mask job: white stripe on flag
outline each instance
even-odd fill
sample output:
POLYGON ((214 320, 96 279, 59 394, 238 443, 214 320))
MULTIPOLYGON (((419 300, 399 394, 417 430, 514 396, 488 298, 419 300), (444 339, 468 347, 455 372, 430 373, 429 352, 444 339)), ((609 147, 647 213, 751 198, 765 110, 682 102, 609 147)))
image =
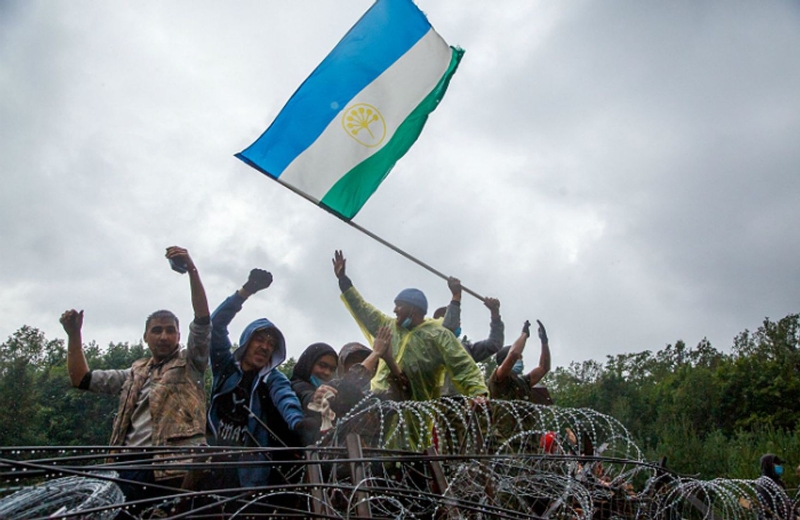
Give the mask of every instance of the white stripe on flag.
POLYGON ((432 28, 428 33, 391 66, 353 98, 331 122, 310 147, 292 161, 280 176, 280 181, 296 188, 319 202, 335 183, 354 167, 381 149, 391 138, 398 127, 439 82, 449 66, 452 52, 449 46, 432 28), (379 110, 386 124, 386 134, 379 146, 369 147, 358 143, 342 128, 342 113, 345 109, 359 103, 369 104, 379 110))

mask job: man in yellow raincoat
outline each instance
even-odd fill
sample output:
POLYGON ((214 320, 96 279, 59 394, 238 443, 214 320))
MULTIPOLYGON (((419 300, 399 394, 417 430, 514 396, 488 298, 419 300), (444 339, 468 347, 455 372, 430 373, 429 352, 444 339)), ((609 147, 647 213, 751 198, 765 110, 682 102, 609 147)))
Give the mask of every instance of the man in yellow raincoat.
MULTIPOLYGON (((365 301, 345 273, 346 261, 341 251, 336 251, 333 260, 334 272, 338 279, 343 301, 371 343, 381 327, 388 326, 392 331, 391 353, 398 366, 408 379, 411 400, 422 401, 439 398, 445 373, 449 375, 458 391, 468 397, 488 396, 488 390, 480 370, 469 354, 450 331, 443 327, 440 320, 426 319, 427 301, 422 291, 415 289, 405 289, 395 298, 394 318, 383 313, 365 301)), ((371 382, 371 390, 377 394, 389 392, 391 372, 386 362, 382 359, 371 382)))

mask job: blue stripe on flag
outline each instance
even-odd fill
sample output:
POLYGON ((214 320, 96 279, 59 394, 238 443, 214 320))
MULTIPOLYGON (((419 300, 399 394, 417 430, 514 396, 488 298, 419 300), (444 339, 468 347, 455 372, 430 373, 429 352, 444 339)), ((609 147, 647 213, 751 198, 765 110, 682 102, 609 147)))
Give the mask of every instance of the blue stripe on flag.
POLYGON ((250 146, 235 156, 276 179, 294 159, 311 145, 354 96, 372 82, 404 54, 431 29, 429 22, 411 0, 377 0, 295 92, 268 129, 250 146))

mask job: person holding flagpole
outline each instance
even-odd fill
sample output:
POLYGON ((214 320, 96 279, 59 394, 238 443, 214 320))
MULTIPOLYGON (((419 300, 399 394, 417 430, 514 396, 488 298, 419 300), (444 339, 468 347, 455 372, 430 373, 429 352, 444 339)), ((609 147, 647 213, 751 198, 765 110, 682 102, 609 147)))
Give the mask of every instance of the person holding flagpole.
MULTIPOLYGON (((489 338, 480 341, 472 342, 467 339, 459 340, 465 349, 476 362, 480 362, 495 354, 502 348, 504 341, 504 324, 500 315, 500 300, 486 296, 483 300, 485 306, 490 310, 491 316, 489 338)), ((461 335, 461 310, 462 286, 459 279, 451 276, 448 280, 448 287, 451 291, 452 297, 450 304, 446 307, 441 307, 434 312, 433 317, 437 319, 443 318, 442 325, 453 333, 459 339, 461 335)), ((442 391, 442 396, 454 396, 458 395, 450 380, 446 378, 442 391)))
MULTIPOLYGON (((385 314, 365 301, 346 274, 346 260, 342 252, 337 250, 332 261, 334 272, 339 282, 342 300, 371 343, 382 327, 388 327, 391 332, 391 354, 399 368, 408 380, 411 400, 421 401, 439 398, 444 375, 448 375, 459 392, 468 397, 488 397, 488 390, 478 366, 452 333, 441 325, 440 320, 426 319, 427 299, 421 290, 412 288, 402 290, 395 299, 394 318, 385 314)), ((377 394, 389 393, 392 372, 389 365, 382 359, 371 382, 371 390, 377 394)))

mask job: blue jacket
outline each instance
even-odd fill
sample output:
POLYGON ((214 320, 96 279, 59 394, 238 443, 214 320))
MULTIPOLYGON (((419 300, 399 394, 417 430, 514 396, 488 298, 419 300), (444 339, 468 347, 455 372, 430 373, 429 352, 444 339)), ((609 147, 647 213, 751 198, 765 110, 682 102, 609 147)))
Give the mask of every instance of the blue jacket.
MULTIPOLYGON (((213 378, 211 402, 208 413, 208 423, 216 439, 219 422, 218 398, 222 395, 232 392, 242 379, 243 373, 240 366, 240 361, 251 337, 255 331, 263 329, 273 329, 278 333, 279 343, 272 356, 269 364, 262 369, 254 380, 250 395, 249 407, 263 422, 269 424, 276 420, 269 418, 258 395, 269 395, 273 405, 290 429, 294 430, 298 422, 304 418, 301 404, 292 389, 288 378, 276 369, 286 358, 285 340, 281 332, 269 320, 262 318, 250 323, 241 334, 239 346, 235 352, 231 352, 232 345, 229 337, 228 326, 234 317, 241 309, 245 299, 235 293, 223 302, 214 312, 211 317, 212 327, 210 357, 213 378)), ((257 486, 266 484, 269 476, 269 466, 238 470, 241 486, 257 486)), ((260 446, 266 448, 269 444, 269 434, 253 417, 249 418, 248 429, 260 446)))

